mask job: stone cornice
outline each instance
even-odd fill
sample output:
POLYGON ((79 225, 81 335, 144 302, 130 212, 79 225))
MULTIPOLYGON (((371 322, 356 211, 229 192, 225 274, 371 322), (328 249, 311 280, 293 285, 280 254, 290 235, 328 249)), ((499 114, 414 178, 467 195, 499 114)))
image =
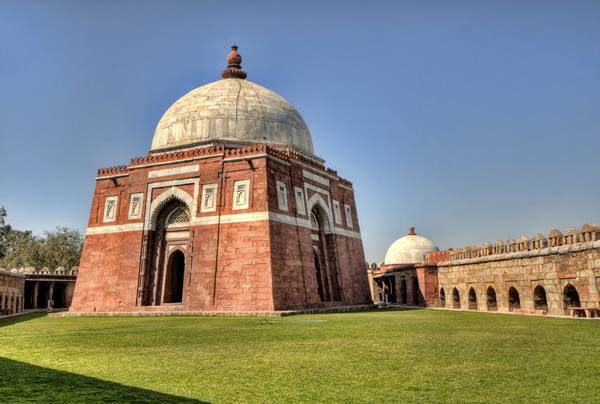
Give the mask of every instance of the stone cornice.
POLYGON ((572 244, 552 247, 548 247, 541 249, 507 253, 503 254, 496 254, 473 258, 440 262, 437 264, 439 267, 456 266, 482 263, 486 262, 501 261, 516 259, 527 258, 557 254, 565 254, 595 249, 600 249, 600 240, 592 241, 572 244))

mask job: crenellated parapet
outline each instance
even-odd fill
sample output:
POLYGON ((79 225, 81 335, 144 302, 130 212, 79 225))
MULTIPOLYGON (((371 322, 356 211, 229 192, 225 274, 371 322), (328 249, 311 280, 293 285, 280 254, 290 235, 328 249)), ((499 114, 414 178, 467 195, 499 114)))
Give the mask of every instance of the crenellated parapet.
POLYGON ((247 157, 268 155, 286 161, 294 160, 306 166, 320 170, 337 179, 341 185, 352 188, 352 182, 338 176, 337 171, 327 167, 317 158, 310 158, 294 150, 277 148, 269 145, 257 145, 246 147, 240 147, 232 148, 221 145, 217 145, 180 151, 155 154, 130 159, 130 165, 124 165, 98 169, 97 178, 103 179, 129 175, 130 170, 141 168, 148 166, 169 163, 186 162, 192 160, 213 157, 222 156, 226 159, 246 158, 247 157))
POLYGON ((453 249, 449 249, 447 250, 437 251, 428 253, 428 254, 423 256, 423 263, 432 265, 441 262, 448 261, 451 253, 453 252, 453 249))
POLYGON ((600 242, 600 228, 596 225, 592 223, 586 223, 580 230, 574 227, 568 227, 562 234, 559 230, 554 229, 549 232, 548 237, 545 237, 541 234, 535 234, 531 239, 526 236, 521 236, 517 240, 510 238, 505 241, 498 240, 493 244, 487 242, 482 245, 467 246, 463 248, 459 248, 449 253, 448 261, 472 260, 495 256, 503 256, 509 254, 524 254, 528 256, 537 254, 549 248, 557 248, 571 245, 574 250, 591 248, 600 242))
POLYGON ((37 269, 33 267, 29 267, 13 268, 9 270, 1 268, 0 267, 0 271, 4 271, 21 276, 30 275, 56 275, 73 276, 77 276, 79 268, 78 266, 75 266, 70 269, 66 269, 63 267, 59 267, 52 270, 48 267, 44 267, 37 269))
POLYGON ((118 166, 106 168, 98 169, 98 173, 97 176, 100 177, 111 177, 123 175, 127 175, 128 173, 128 166, 124 165, 120 166, 118 166))
POLYGON ((225 151, 225 147, 221 145, 219 146, 212 146, 181 151, 156 154, 152 154, 144 157, 132 158, 129 167, 135 167, 166 162, 175 162, 179 160, 185 160, 215 155, 222 155, 225 151))

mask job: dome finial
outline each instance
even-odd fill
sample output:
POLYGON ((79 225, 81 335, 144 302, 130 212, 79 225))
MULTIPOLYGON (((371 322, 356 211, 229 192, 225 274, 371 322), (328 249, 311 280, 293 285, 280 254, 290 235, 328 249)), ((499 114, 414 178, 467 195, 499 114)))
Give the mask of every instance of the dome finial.
POLYGON ((415 231, 414 231, 415 229, 416 228, 411 226, 409 229, 409 234, 407 235, 416 235, 415 231))
POLYGON ((234 78, 243 79, 247 78, 247 73, 241 69, 242 56, 237 52, 238 46, 234 45, 231 46, 232 52, 227 56, 227 60, 228 64, 227 68, 221 72, 221 77, 224 79, 234 78))

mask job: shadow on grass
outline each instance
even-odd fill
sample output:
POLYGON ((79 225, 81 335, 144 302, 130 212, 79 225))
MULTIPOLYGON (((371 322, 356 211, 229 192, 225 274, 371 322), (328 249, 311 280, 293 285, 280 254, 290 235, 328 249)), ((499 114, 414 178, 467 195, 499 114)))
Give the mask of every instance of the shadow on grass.
POLYGON ((0 328, 16 324, 23 322, 32 320, 47 316, 47 312, 36 312, 32 313, 28 313, 10 317, 0 318, 0 328))
POLYGON ((0 358, 0 395, 2 402, 69 403, 96 402, 141 403, 203 403, 202 401, 162 393, 129 386, 63 371, 50 369, 4 358, 0 358))

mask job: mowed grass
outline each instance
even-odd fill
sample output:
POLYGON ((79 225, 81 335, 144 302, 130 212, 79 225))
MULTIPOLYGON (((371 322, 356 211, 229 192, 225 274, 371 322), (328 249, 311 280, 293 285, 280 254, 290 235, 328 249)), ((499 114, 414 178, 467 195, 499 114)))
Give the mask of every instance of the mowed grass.
POLYGON ((324 315, 307 315, 269 319, 270 325, 259 318, 207 317, 118 317, 50 318, 37 314, 0 321, 0 401, 5 402, 192 402, 196 400, 219 403, 244 402, 474 402, 600 402, 600 321, 430 310, 386 310, 324 315))

